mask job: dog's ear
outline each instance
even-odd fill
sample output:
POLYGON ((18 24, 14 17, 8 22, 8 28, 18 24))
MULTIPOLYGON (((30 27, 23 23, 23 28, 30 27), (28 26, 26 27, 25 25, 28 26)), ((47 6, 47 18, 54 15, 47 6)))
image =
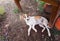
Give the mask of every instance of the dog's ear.
POLYGON ((27 19, 27 14, 25 14, 24 15, 27 19))
POLYGON ((27 18, 27 14, 23 14, 23 16, 22 14, 23 18, 27 18))

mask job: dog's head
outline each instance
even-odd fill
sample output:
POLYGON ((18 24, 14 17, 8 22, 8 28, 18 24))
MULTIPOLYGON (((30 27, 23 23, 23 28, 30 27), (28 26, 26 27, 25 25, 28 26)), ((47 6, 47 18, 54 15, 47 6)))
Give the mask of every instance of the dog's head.
POLYGON ((23 14, 19 16, 20 18, 20 20, 25 19, 29 18, 28 17, 28 15, 27 14, 23 14))

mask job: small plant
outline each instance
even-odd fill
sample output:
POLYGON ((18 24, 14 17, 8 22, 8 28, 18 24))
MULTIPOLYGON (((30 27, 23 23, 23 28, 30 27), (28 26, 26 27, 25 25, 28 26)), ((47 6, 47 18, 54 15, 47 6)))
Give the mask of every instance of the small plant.
POLYGON ((5 8, 2 6, 0 6, 0 15, 4 15, 5 13, 5 8))
POLYGON ((42 12, 43 11, 45 2, 44 2, 40 0, 36 0, 34 1, 38 2, 38 9, 42 12))
POLYGON ((15 8, 13 11, 15 14, 20 12, 18 8, 15 8))
POLYGON ((5 17, 5 8, 2 6, 0 6, 0 22, 2 22, 2 21, 5 17))

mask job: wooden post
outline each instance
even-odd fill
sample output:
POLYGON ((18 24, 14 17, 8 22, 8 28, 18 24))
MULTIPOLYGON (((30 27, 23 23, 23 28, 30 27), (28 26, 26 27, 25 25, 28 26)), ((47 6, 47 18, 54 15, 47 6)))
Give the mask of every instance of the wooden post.
POLYGON ((23 11, 20 3, 18 3, 22 0, 14 0, 16 4, 19 9, 19 10, 23 11))
POLYGON ((52 13, 50 15, 50 21, 51 27, 53 27, 56 20, 56 15, 57 17, 58 13, 57 14, 59 6, 55 7, 57 6, 53 6, 52 9, 52 13))
POLYGON ((57 9, 56 13, 57 13, 54 19, 52 27, 54 26, 57 19, 60 14, 58 12, 59 8, 60 10, 60 6, 59 3, 57 9))

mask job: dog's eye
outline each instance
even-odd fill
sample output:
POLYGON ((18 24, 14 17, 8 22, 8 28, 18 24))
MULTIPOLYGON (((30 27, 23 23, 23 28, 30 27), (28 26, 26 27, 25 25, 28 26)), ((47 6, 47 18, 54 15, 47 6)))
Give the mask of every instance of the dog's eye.
POLYGON ((41 22, 45 21, 43 20, 43 18, 41 22))
POLYGON ((29 20, 28 18, 27 20, 29 20))

